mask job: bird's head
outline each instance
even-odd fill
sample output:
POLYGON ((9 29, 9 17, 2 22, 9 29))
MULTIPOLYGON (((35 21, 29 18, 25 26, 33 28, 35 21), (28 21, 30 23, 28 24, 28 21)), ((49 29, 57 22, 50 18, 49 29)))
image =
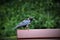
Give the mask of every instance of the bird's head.
POLYGON ((36 20, 32 17, 27 18, 31 21, 36 20))

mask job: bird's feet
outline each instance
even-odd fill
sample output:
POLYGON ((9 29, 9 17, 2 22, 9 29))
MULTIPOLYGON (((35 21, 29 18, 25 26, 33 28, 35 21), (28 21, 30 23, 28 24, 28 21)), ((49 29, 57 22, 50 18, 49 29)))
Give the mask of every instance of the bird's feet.
POLYGON ((24 29, 29 31, 29 28, 27 27, 24 29))

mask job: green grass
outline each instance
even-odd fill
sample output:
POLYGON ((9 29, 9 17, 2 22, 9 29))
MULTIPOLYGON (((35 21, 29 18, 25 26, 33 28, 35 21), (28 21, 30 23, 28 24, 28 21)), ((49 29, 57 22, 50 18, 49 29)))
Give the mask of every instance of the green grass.
POLYGON ((9 37, 1 38, 0 40, 17 40, 17 37, 16 36, 13 36, 9 37))

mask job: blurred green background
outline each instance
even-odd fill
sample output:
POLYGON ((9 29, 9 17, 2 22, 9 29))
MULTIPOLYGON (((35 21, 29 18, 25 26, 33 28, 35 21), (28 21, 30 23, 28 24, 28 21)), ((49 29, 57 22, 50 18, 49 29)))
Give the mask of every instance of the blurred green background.
MULTIPOLYGON (((14 39, 11 39, 11 40, 16 40, 16 30, 15 31, 12 30, 12 28, 14 28, 20 22, 23 20, 31 16, 34 17, 36 20, 31 23, 31 25, 29 26, 30 29, 59 29, 60 28, 60 0, 0 0, 0 38, 2 38, 2 39, 0 39, 0 40, 2 40, 2 39, 4 40, 8 40, 8 39, 3 39, 3 38, 8 37, 9 38, 10 37, 10 38, 14 38, 14 39)), ((9 40, 10 40, 10 39, 9 40)))

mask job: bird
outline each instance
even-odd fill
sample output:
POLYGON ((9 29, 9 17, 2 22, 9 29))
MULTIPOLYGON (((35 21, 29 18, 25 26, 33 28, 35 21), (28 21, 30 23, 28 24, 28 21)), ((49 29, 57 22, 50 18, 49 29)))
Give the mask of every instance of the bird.
POLYGON ((29 26, 33 20, 36 20, 32 17, 30 17, 26 19, 19 23, 14 29, 15 30, 21 27, 26 27, 24 28, 29 30, 29 26))

